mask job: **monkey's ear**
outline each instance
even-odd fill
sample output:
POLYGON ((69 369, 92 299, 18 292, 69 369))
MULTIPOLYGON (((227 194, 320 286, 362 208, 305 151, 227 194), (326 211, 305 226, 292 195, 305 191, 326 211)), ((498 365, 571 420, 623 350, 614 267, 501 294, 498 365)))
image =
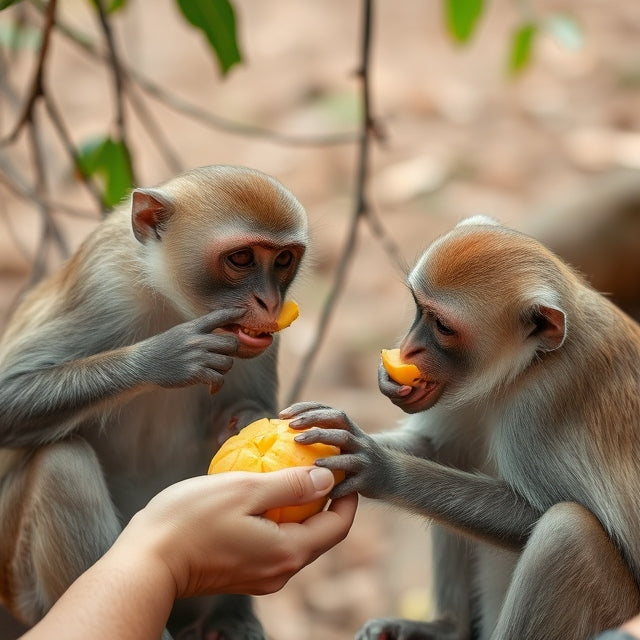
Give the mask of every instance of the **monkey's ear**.
POLYGON ((172 209, 168 201, 162 198, 158 192, 145 189, 135 189, 132 194, 132 224, 133 232, 137 240, 144 244, 151 238, 160 240, 162 232, 165 224, 172 214, 172 209))
POLYGON ((556 307, 541 305, 536 305, 531 311, 529 318, 530 325, 533 325, 529 334, 530 337, 537 337, 541 350, 546 351, 552 351, 561 347, 565 340, 566 336, 566 315, 562 309, 556 307))

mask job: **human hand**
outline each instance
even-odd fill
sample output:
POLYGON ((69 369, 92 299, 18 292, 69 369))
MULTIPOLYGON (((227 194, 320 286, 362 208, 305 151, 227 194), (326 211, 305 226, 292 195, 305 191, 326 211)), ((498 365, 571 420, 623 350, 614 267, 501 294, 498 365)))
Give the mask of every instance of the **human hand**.
POLYGON ((357 502, 355 495, 333 502, 328 509, 300 523, 284 523, 279 525, 258 516, 269 508, 306 503, 327 494, 333 486, 333 476, 328 470, 311 467, 294 467, 267 473, 235 472, 192 478, 173 485, 153 498, 145 508, 135 515, 114 546, 114 553, 148 554, 146 561, 153 571, 168 574, 175 583, 175 598, 218 593, 266 594, 279 590, 296 572, 343 539, 347 534, 354 519, 357 502))

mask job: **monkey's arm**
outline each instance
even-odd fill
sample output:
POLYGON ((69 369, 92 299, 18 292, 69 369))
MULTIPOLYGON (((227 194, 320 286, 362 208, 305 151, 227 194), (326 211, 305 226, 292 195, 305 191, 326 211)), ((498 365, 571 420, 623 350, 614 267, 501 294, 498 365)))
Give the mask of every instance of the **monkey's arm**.
POLYGON ((430 437, 420 427, 420 425, 409 420, 403 424, 401 428, 398 428, 388 431, 372 434, 372 438, 377 444, 394 451, 413 455, 424 458, 431 459, 436 455, 436 451, 430 437))
POLYGON ((33 345, 15 353, 0 371, 0 446, 20 447, 54 440, 68 434, 82 420, 115 401, 152 385, 173 388, 201 383, 212 385, 217 389, 222 385, 223 376, 233 364, 230 355, 236 352, 237 340, 234 336, 211 334, 212 330, 239 317, 238 309, 213 312, 196 320, 186 322, 135 344, 67 361, 48 353, 46 345, 33 345))
POLYGON ((339 447, 343 454, 317 461, 318 466, 344 470, 348 477, 333 490, 332 497, 339 497, 355 491, 367 497, 386 501, 437 520, 456 529, 460 532, 506 548, 518 550, 522 548, 541 513, 503 481, 486 475, 465 472, 428 460, 388 449, 358 428, 344 413, 326 406, 310 403, 300 403, 280 413, 283 418, 293 418, 291 425, 295 429, 315 425, 295 438, 299 442, 308 444, 321 442, 339 447))

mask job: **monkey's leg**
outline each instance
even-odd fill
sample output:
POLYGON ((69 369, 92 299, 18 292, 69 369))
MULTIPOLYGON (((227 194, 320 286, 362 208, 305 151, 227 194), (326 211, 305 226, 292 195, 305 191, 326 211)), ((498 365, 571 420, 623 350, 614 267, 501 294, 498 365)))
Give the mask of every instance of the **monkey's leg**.
POLYGON ((486 640, 490 637, 495 627, 504 603, 504 599, 512 579, 514 569, 521 555, 516 551, 508 551, 487 543, 476 543, 476 549, 474 567, 473 599, 474 607, 474 629, 476 633, 472 636, 480 640, 486 640))
POLYGON ((30 626, 38 621, 74 580, 109 548, 119 533, 120 527, 96 456, 92 448, 82 440, 77 439, 44 446, 25 456, 0 482, 0 538, 3 542, 0 552, 0 567, 2 596, 15 615, 30 626))
POLYGON ((560 503, 548 510, 537 523, 517 565, 499 620, 491 640, 587 640, 600 631, 617 626, 640 610, 640 592, 627 566, 593 514, 579 505, 572 503, 560 503))
POLYGON ((471 599, 473 543, 434 523, 431 528, 433 559, 435 619, 428 622, 415 621, 398 618, 383 618, 370 620, 356 633, 356 640, 455 640, 469 640, 472 636, 472 603, 471 599))

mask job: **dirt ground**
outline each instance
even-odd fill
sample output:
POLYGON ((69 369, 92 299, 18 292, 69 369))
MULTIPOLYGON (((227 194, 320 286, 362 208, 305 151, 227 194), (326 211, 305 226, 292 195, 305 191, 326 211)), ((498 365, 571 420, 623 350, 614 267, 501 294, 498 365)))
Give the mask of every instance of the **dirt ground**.
MULTIPOLYGON (((574 255, 585 258, 584 270, 600 274, 607 287, 619 268, 627 277, 636 275, 627 292, 632 305, 637 299, 639 226, 624 226, 623 234, 601 233, 618 229, 614 215, 619 200, 639 202, 640 138, 640 14, 636 0, 543 0, 531 6, 541 20, 553 13, 571 13, 580 23, 585 39, 579 51, 563 48, 547 35, 539 37, 530 70, 514 81, 504 75, 509 37, 519 19, 517 2, 492 1, 471 44, 457 48, 445 33, 439 2, 380 0, 375 7, 371 69, 373 109, 385 139, 372 150, 369 195, 376 214, 408 265, 432 239, 466 216, 482 212, 564 246, 579 238, 599 239, 574 255), (611 249, 597 262, 598 247, 611 238, 611 249)), ((315 136, 356 130, 359 115, 358 86, 354 73, 359 57, 361 1, 235 0, 245 61, 222 80, 203 40, 187 27, 170 0, 132 0, 117 22, 116 36, 129 64, 185 100, 226 118, 288 134, 315 136)), ((363 499, 353 530, 344 542, 296 576, 280 593, 259 598, 258 607, 269 635, 276 640, 346 640, 369 618, 390 615, 427 616, 430 608, 427 521, 363 499)), ((283 404, 301 359, 312 340, 325 296, 329 292, 354 204, 356 150, 354 145, 287 145, 270 138, 242 135, 210 128, 151 99, 148 103, 184 168, 216 163, 249 165, 274 175, 293 191, 308 210, 313 238, 313 260, 295 294, 301 306, 301 318, 283 335, 281 366, 283 404)), ((362 427, 372 432, 392 427, 403 417, 377 390, 376 374, 380 348, 395 345, 411 317, 411 300, 403 284, 403 274, 368 227, 363 224, 335 315, 301 398, 320 400, 345 409, 362 427)), ((77 140, 106 132, 114 119, 108 74, 63 38, 55 37, 49 82, 77 140)), ((40 233, 38 214, 33 205, 17 198, 0 183, 0 311, 6 312, 15 293, 26 282, 40 233)), ((128 113, 140 186, 150 186, 173 174, 135 114, 128 113)), ((48 180, 54 199, 89 210, 93 203, 71 177, 58 142, 47 131, 48 180)), ((97 28, 84 0, 60 2, 66 21, 94 35, 97 28)), ((33 175, 28 151, 23 141, 1 152, 23 175, 33 175)), ((95 222, 59 216, 73 247, 95 222)), ((22 87, 33 65, 17 59, 11 70, 11 82, 22 87)), ((0 112, 0 129, 4 134, 15 120, 15 111, 5 99, 0 112)))

